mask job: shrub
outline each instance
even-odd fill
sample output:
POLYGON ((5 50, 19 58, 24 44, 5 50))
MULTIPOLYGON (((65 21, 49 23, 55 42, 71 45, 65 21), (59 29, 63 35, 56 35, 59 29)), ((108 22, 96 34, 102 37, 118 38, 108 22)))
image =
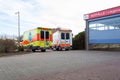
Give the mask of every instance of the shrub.
POLYGON ((18 46, 18 51, 24 51, 24 47, 22 46, 18 46))
POLYGON ((74 37, 73 40, 73 50, 78 50, 85 49, 85 31, 81 32, 74 37))
POLYGON ((16 48, 17 47, 14 40, 12 39, 0 39, 0 52, 7 53, 7 52, 14 51, 16 48))

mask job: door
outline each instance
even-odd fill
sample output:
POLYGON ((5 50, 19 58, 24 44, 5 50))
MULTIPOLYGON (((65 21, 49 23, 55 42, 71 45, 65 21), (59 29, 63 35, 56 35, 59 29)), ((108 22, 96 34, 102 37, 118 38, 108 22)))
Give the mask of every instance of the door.
POLYGON ((50 42, 50 36, 49 31, 45 30, 41 30, 40 32, 41 44, 40 42, 41 46, 41 47, 45 47, 46 48, 50 46, 49 42, 50 44, 49 40, 50 42))
POLYGON ((61 33, 60 45, 61 47, 65 47, 66 42, 65 37, 65 33, 61 33))
POLYGON ((61 33, 61 45, 62 47, 66 46, 69 47, 70 45, 70 33, 61 33))
POLYGON ((66 41, 66 46, 69 47, 70 47, 70 33, 66 33, 65 35, 66 41))

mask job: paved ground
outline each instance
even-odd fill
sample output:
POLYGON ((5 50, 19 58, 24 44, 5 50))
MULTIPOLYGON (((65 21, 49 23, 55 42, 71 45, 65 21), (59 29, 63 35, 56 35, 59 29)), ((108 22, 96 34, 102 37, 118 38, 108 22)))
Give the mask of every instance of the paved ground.
POLYGON ((1 57, 0 60, 0 80, 120 80, 120 52, 116 52, 98 51, 57 51, 48 51, 44 53, 40 52, 38 52, 29 54, 12 56, 8 57, 1 57))

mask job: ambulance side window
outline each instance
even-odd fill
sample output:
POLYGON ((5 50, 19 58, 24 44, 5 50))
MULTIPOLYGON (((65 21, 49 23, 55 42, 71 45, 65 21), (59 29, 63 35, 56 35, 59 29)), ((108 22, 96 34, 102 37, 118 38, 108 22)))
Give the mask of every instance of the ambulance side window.
POLYGON ((61 33, 61 39, 65 39, 65 33, 61 33))
POLYGON ((66 33, 66 39, 70 39, 70 37, 69 33, 66 33))
POLYGON ((41 31, 40 34, 42 39, 44 39, 44 31, 41 31))
POLYGON ((49 39, 49 33, 50 32, 46 31, 46 39, 49 39))

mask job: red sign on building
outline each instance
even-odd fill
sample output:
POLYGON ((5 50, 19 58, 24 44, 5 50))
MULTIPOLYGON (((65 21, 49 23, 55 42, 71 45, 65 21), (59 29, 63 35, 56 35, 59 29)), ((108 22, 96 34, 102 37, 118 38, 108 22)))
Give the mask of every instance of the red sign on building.
POLYGON ((111 15, 116 14, 120 14, 120 6, 116 7, 104 10, 92 13, 88 14, 87 13, 84 17, 84 19, 91 19, 98 18, 111 15))

